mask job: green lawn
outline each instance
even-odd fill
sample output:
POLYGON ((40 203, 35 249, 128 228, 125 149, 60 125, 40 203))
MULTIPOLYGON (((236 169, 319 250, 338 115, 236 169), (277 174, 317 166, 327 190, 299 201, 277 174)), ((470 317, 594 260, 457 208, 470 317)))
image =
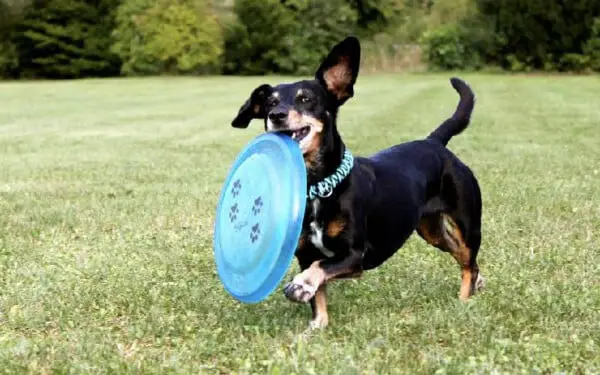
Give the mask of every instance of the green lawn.
MULTIPOLYGON (((216 275, 212 252, 212 223, 220 187, 232 161, 244 145, 263 130, 258 120, 246 131, 230 128, 229 123, 251 90, 265 78, 174 78, 17 83, 0 83, 0 373, 254 373, 258 374, 453 373, 600 373, 600 79, 592 77, 464 75, 479 97, 470 129, 450 142, 450 148, 473 168, 480 181, 484 200, 483 242, 478 261, 488 286, 466 305, 457 300, 461 273, 452 258, 414 237, 388 262, 357 281, 336 282, 329 288, 330 328, 310 336, 301 335, 310 319, 310 307, 287 302, 280 289, 265 302, 255 305, 240 305, 225 293, 216 275)), ((454 110, 458 98, 448 82, 449 75, 390 75, 359 78, 355 97, 342 108, 338 127, 354 154, 365 155, 387 146, 425 136, 454 110)), ((266 82, 277 83, 281 78, 266 78, 266 82)))

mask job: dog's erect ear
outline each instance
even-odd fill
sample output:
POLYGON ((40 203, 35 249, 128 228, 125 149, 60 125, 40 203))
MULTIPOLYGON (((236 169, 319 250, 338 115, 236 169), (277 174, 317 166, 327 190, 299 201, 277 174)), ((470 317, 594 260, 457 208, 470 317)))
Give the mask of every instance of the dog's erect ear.
POLYGON ((344 40, 335 46, 334 46, 317 71, 316 78, 337 100, 339 105, 343 104, 347 99, 352 97, 354 93, 353 88, 358 75, 360 62, 360 44, 357 38, 353 37, 348 37, 344 40))
POLYGON ((266 83, 254 89, 249 98, 241 107, 237 115, 231 123, 232 126, 238 128, 247 128, 252 119, 262 118, 266 116, 265 109, 265 101, 272 91, 272 87, 266 83))

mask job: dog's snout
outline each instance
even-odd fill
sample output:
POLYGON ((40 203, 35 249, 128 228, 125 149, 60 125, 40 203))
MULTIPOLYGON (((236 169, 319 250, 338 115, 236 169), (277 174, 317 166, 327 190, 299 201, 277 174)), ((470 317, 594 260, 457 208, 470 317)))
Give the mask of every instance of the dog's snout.
POLYGON ((286 109, 282 108, 277 108, 270 112, 268 116, 271 121, 275 124, 280 124, 284 122, 288 116, 288 112, 286 109))

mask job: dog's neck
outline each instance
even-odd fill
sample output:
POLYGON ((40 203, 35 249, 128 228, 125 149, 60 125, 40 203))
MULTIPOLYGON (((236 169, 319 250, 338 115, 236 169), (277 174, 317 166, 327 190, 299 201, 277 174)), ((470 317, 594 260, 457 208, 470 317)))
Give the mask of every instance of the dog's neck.
POLYGON ((307 169, 307 181, 309 186, 317 183, 321 181, 325 178, 335 173, 342 162, 346 148, 335 126, 331 126, 329 132, 323 135, 321 146, 319 150, 317 150, 317 156, 314 158, 315 162, 307 169))

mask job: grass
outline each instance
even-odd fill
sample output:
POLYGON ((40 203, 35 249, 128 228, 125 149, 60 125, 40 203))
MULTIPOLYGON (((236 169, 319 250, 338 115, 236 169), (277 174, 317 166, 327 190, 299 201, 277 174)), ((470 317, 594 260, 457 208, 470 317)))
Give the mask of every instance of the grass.
MULTIPOLYGON (((231 128, 228 124, 251 89, 264 81, 279 82, 279 78, 203 78, 104 80, 60 82, 4 83, 0 89, 0 373, 249 373, 262 374, 453 373, 600 373, 600 131, 599 79, 592 77, 465 75, 479 97, 471 127, 449 145, 474 170, 481 182, 485 207, 480 265, 488 288, 465 305, 457 301, 460 273, 451 257, 432 248, 415 236, 388 262, 359 281, 335 282, 330 289, 330 328, 310 336, 301 336, 310 318, 309 307, 288 302, 279 290, 258 306, 238 304, 224 292, 214 270, 212 251, 212 221, 221 183, 238 151, 263 128, 257 121, 246 132, 231 128)), ((458 101, 445 75, 386 75, 360 77, 355 97, 342 108, 339 127, 353 153, 366 155, 391 144, 424 136, 451 112, 458 101)))

